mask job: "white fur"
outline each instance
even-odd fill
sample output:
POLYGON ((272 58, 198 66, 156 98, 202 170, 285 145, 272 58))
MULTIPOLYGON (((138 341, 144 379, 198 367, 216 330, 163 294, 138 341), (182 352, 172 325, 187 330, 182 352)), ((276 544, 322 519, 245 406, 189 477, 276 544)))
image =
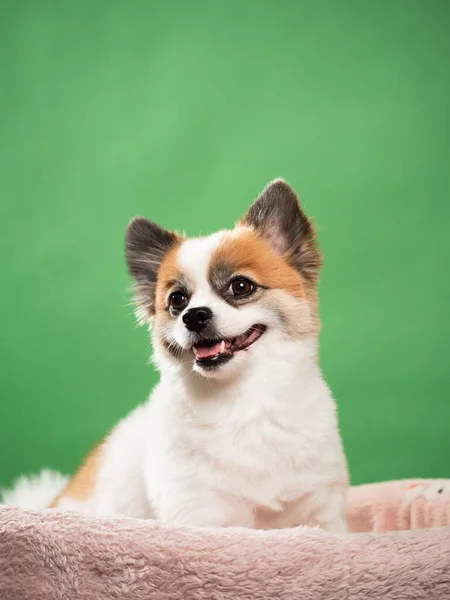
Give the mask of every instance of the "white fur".
POLYGON ((154 393, 149 406, 149 429, 146 476, 147 492, 158 517, 164 522, 209 526, 230 525, 253 527, 266 524, 266 518, 272 526, 284 527, 302 524, 321 525, 329 529, 342 529, 347 481, 346 470, 337 429, 334 405, 313 358, 314 344, 309 341, 285 343, 275 355, 268 353, 263 363, 255 362, 236 383, 210 386, 206 381, 186 382, 175 377, 165 379, 154 393), (255 516, 255 509, 274 511, 259 523, 255 516), (303 354, 303 360, 296 359, 303 354))
MULTIPOLYGON (((119 424, 108 440, 96 493, 90 502, 90 509, 97 513, 122 514, 138 517, 157 518, 162 522, 201 526, 287 527, 303 524, 318 525, 331 531, 343 531, 348 475, 337 424, 335 406, 316 361, 317 343, 314 335, 306 335, 299 339, 289 339, 282 330, 277 316, 259 303, 234 308, 214 294, 207 279, 207 267, 211 253, 225 236, 238 235, 234 232, 221 232, 207 238, 190 240, 183 243, 178 258, 179 267, 195 282, 195 290, 188 307, 207 305, 213 310, 219 331, 229 338, 240 334, 257 322, 268 326, 266 333, 245 352, 240 352, 225 366, 205 377, 198 373, 191 354, 178 363, 164 352, 158 340, 154 338, 156 361, 161 371, 161 380, 146 405, 138 408, 119 424)), ((182 348, 190 348, 189 335, 180 318, 175 320, 170 334, 182 348)), ((304 301, 297 301, 299 312, 310 315, 304 301)))
POLYGON ((49 470, 43 470, 40 474, 36 475, 19 477, 14 483, 13 487, 9 490, 1 490, 2 504, 19 507, 25 509, 35 509, 46 508, 62 490, 68 481, 68 477, 57 472, 49 470))
MULTIPOLYGON (((338 430, 335 405, 317 364, 317 342, 315 334, 308 333, 309 309, 305 300, 296 300, 281 290, 274 291, 274 298, 291 305, 306 324, 305 334, 293 339, 284 331, 278 314, 263 303, 250 303, 237 309, 214 294, 207 280, 207 266, 211 253, 225 236, 239 235, 235 232, 222 232, 206 238, 184 242, 179 253, 179 265, 196 285, 188 307, 207 305, 212 309, 220 332, 227 337, 237 336, 256 323, 267 325, 264 335, 245 351, 238 352, 231 361, 216 371, 206 374, 196 365, 190 349, 178 363, 166 353, 159 341, 156 327, 154 338, 155 360, 161 372, 161 379, 146 404, 137 408, 114 429, 105 444, 99 476, 93 497, 80 510, 96 513, 158 519, 162 522, 196 526, 240 526, 262 528, 290 527, 305 524, 335 531, 345 530, 345 507, 348 479, 346 463, 338 430)), ((189 335, 179 316, 164 332, 184 349, 190 348, 189 335)))

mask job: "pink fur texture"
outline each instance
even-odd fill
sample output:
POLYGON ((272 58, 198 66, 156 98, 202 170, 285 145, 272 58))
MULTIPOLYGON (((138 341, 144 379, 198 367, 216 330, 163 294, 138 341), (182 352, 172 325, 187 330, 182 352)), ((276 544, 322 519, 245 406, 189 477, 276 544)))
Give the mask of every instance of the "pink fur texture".
MULTIPOLYGON (((318 530, 302 528, 273 531, 238 529, 207 530, 163 527, 154 522, 129 519, 106 519, 48 510, 38 512, 6 507, 0 509, 0 600, 151 600, 360 600, 450 599, 450 527, 411 531, 334 535, 318 530)), ((353 488, 350 495, 349 524, 354 530, 417 526, 449 524, 449 481, 442 481, 437 488, 434 482, 398 482, 353 488)))

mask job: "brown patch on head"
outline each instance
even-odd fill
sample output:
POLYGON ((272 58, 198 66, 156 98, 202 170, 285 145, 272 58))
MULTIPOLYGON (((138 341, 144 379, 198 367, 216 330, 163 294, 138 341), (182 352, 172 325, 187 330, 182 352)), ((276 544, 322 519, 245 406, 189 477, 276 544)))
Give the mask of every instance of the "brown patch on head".
POLYGON ((279 255, 274 252, 269 244, 254 231, 249 228, 243 228, 226 236, 212 255, 209 268, 210 281, 216 289, 234 276, 238 275, 247 276, 254 280, 261 287, 271 289, 282 289, 297 298, 304 299, 306 293, 304 283, 300 274, 296 271, 279 255))
POLYGON ((314 284, 289 264, 285 258, 274 251, 270 244, 251 228, 241 227, 227 234, 212 255, 209 265, 208 277, 212 286, 218 294, 223 296, 232 278, 239 276, 249 277, 258 287, 258 291, 245 302, 262 301, 274 312, 276 312, 286 331, 294 337, 309 332, 317 332, 319 328, 316 291, 314 284), (308 309, 303 311, 298 307, 301 300, 307 301, 308 309))
POLYGON ((191 287, 191 285, 185 273, 182 273, 177 264, 177 257, 181 244, 181 240, 176 244, 174 244, 164 257, 159 268, 157 277, 155 301, 155 308, 157 313, 166 309, 168 292, 172 289, 180 289, 188 293, 191 287))
POLYGON ((168 307, 168 299, 171 293, 175 291, 182 291, 189 299, 193 290, 193 285, 187 275, 181 271, 177 263, 178 255, 182 240, 178 243, 173 245, 164 258, 158 271, 155 296, 155 311, 154 330, 157 334, 161 345, 172 358, 179 360, 183 349, 178 345, 174 339, 168 338, 165 332, 167 326, 172 322, 175 315, 168 307))

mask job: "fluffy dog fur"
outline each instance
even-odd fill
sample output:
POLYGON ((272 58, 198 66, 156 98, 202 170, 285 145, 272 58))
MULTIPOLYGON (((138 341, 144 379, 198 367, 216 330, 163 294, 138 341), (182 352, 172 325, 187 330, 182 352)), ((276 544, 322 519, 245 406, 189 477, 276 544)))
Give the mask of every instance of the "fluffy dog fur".
POLYGON ((161 377, 148 402, 134 409, 88 457, 84 464, 51 505, 102 515, 118 515, 157 519, 162 523, 210 527, 241 526, 253 528, 285 528, 304 524, 332 531, 344 531, 348 480, 347 469, 338 429, 335 405, 318 367, 318 318, 316 288, 320 263, 313 227, 299 206, 296 194, 286 183, 278 179, 267 186, 235 228, 202 238, 185 239, 142 218, 134 219, 127 228, 126 259, 135 284, 138 318, 151 326, 154 355, 161 377))

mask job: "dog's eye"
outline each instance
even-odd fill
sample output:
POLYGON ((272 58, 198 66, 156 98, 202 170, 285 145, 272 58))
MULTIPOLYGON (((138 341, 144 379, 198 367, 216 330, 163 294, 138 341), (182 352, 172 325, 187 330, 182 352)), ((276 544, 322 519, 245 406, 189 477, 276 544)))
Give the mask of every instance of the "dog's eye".
POLYGON ((175 291, 170 294, 168 302, 170 308, 175 311, 179 311, 186 307, 189 301, 187 295, 181 291, 175 291))
POLYGON ((236 297, 242 297, 250 295, 255 290, 255 286, 253 282, 246 278, 242 277, 238 277, 233 280, 230 284, 229 288, 229 292, 236 297))

